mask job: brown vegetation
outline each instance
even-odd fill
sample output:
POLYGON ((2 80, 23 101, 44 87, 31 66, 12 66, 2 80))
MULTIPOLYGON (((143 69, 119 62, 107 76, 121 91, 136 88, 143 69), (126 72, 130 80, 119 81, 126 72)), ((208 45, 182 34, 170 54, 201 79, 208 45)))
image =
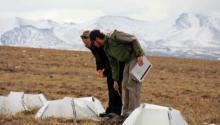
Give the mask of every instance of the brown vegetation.
MULTIPOLYGON (((95 65, 93 56, 87 52, 68 51, 44 49, 22 48, 0 46, 0 95, 6 95, 11 91, 23 91, 27 93, 43 93, 49 99, 55 99, 62 98, 66 96, 76 97, 93 96, 98 98, 106 107, 108 99, 105 79, 96 78, 95 73, 95 65)), ((157 104, 167 106, 171 106, 181 111, 190 125, 200 125, 204 123, 213 123, 220 124, 220 62, 216 61, 210 61, 174 58, 162 57, 149 57, 149 60, 153 63, 153 68, 143 84, 141 97, 143 102, 157 104)), ((49 119, 43 121, 35 120, 34 117, 36 110, 20 113, 15 116, 10 116, 0 115, 0 124, 3 125, 17 124, 30 125, 38 125, 45 124, 58 125, 73 124, 72 120, 49 119)), ((82 121, 77 124, 94 125, 106 124, 110 122, 100 122, 82 121)), ((113 121, 111 124, 118 124, 113 121)))

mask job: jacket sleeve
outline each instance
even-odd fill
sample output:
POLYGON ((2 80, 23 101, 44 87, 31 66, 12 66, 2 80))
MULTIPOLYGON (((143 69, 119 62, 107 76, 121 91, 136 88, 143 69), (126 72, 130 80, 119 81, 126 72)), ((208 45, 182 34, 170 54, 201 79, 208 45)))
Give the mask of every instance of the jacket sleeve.
POLYGON ((132 45, 136 54, 137 57, 140 56, 144 55, 144 52, 140 45, 140 44, 137 38, 133 35, 119 31, 115 30, 112 34, 112 37, 119 41, 123 43, 132 43, 132 45))
POLYGON ((105 68, 105 64, 101 58, 101 55, 94 49, 95 50, 91 50, 93 55, 94 55, 96 62, 96 68, 97 72, 99 70, 101 70, 105 68))
POLYGON ((119 63, 115 58, 108 56, 108 57, 112 71, 112 77, 114 81, 118 81, 119 79, 119 70, 120 68, 119 65, 120 67, 119 63))

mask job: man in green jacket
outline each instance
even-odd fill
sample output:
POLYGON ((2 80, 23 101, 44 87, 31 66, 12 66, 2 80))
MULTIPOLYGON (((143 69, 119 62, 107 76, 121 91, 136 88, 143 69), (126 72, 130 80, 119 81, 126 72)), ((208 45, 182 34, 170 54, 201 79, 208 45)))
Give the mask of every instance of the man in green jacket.
POLYGON ((107 34, 100 32, 100 30, 92 30, 90 34, 90 39, 95 47, 103 47, 104 45, 104 50, 108 57, 112 70, 112 75, 114 82, 114 88, 117 92, 118 90, 118 84, 117 82, 119 78, 119 71, 120 67, 119 63, 124 61, 125 65, 123 76, 123 84, 124 96, 123 103, 124 101, 122 115, 127 116, 136 108, 140 105, 140 95, 141 87, 142 83, 137 80, 134 76, 129 73, 132 69, 136 64, 136 63, 141 66, 143 65, 143 59, 144 53, 136 37, 133 35, 119 31, 115 30, 111 33, 107 34))

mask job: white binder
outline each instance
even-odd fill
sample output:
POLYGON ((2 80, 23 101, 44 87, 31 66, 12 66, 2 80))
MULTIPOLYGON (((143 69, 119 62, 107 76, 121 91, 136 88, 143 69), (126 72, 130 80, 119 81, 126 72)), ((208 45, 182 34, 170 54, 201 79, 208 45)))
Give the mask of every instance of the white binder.
POLYGON ((152 65, 146 57, 144 55, 143 59, 143 63, 145 63, 141 66, 139 66, 136 62, 136 64, 133 68, 130 73, 140 82, 142 82, 146 76, 149 72, 152 67, 152 65))

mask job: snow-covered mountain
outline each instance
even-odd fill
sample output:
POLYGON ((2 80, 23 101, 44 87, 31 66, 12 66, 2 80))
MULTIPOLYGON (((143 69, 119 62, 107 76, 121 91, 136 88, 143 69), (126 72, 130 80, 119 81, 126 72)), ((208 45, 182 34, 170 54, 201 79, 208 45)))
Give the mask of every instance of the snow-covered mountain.
POLYGON ((216 16, 208 16, 199 14, 185 13, 176 17, 165 20, 158 22, 149 22, 137 20, 125 17, 113 16, 108 16, 100 17, 96 19, 81 24, 67 23, 60 23, 49 20, 35 21, 28 20, 20 18, 8 19, 0 19, 0 45, 6 45, 45 48, 65 49, 76 50, 87 50, 80 41, 80 37, 79 37, 83 30, 88 29, 100 29, 105 32, 108 32, 116 29, 120 30, 136 35, 144 49, 146 54, 157 55, 187 57, 209 59, 215 59, 220 60, 220 17, 216 16))
POLYGON ((24 19, 20 18, 17 18, 9 20, 9 24, 6 22, 4 20, 2 24, 0 19, 0 27, 2 30, 0 31, 1 35, 0 43, 3 45, 20 46, 28 47, 43 48, 67 49, 75 49, 79 50, 83 48, 82 44, 81 44, 79 35, 80 35, 82 31, 78 26, 73 24, 57 23, 50 20, 34 21, 24 19))

